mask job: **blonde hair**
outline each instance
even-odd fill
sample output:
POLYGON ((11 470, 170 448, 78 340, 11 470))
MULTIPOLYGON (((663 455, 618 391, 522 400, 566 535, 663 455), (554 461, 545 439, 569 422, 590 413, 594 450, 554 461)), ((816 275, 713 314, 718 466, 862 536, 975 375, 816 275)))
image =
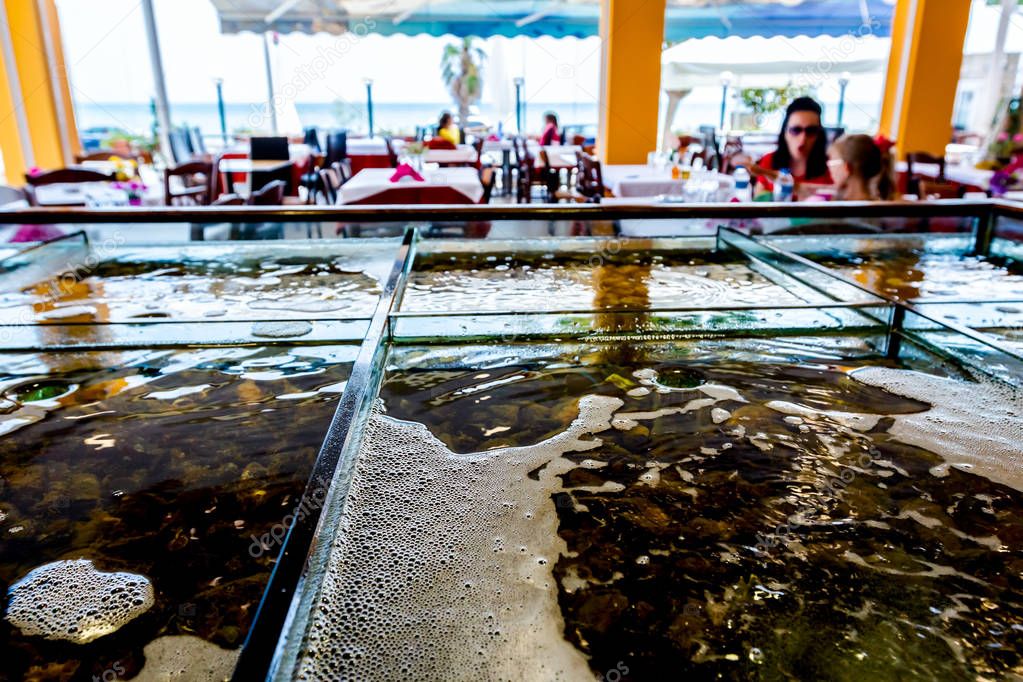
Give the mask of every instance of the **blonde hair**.
MULTIPOLYGON (((882 150, 870 136, 863 134, 843 135, 843 136, 834 142, 831 149, 849 168, 851 177, 860 178, 876 197, 882 200, 889 200, 896 193, 896 183, 894 177, 894 163, 891 154, 882 150)), ((845 188, 839 188, 838 198, 842 198, 845 188)))

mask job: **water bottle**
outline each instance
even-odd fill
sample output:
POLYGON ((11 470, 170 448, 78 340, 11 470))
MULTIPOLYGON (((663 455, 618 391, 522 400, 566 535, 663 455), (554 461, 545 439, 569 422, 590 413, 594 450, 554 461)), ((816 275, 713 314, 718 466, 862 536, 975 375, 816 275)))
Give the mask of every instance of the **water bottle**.
POLYGON ((751 177, 747 169, 743 166, 738 166, 734 172, 733 177, 735 184, 735 191, 734 196, 740 202, 751 202, 753 198, 752 194, 751 177))
POLYGON ((789 169, 784 168, 780 170, 778 175, 774 182, 773 199, 776 202, 791 202, 793 197, 795 181, 789 169))

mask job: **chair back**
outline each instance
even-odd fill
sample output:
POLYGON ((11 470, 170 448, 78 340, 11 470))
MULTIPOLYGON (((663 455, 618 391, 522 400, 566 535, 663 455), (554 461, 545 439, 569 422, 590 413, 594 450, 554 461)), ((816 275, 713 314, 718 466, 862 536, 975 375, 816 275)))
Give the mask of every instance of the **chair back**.
POLYGON ((171 148, 170 153, 175 163, 180 164, 188 162, 193 157, 193 151, 191 145, 190 135, 186 131, 179 129, 172 129, 168 135, 171 148))
POLYGON ((938 166, 938 173, 937 177, 923 176, 923 179, 929 180, 933 183, 943 183, 947 182, 945 175, 946 167, 946 158, 932 155, 926 152, 911 152, 907 154, 907 189, 909 194, 915 194, 922 198, 926 196, 923 192, 920 183, 921 177, 919 173, 914 170, 914 164, 929 164, 938 166))
POLYGON ((180 165, 166 169, 164 173, 164 189, 165 205, 169 206, 180 205, 210 205, 217 193, 216 189, 217 181, 214 162, 191 161, 180 165), (175 187, 171 180, 176 177, 181 179, 180 187, 175 187))
POLYGON ((250 140, 250 160, 267 160, 286 161, 290 159, 290 153, 289 149, 288 138, 283 136, 276 137, 252 137, 250 140))
POLYGON ((205 154, 207 150, 204 142, 201 130, 199 127, 193 127, 188 130, 190 144, 193 154, 200 155, 205 154))
POLYGON ((743 152, 743 144, 741 136, 733 136, 729 135, 726 139, 722 153, 721 173, 731 174, 734 169, 734 158, 743 152))
POLYGON ((480 170, 480 180, 484 190, 483 195, 479 203, 482 204, 488 204, 490 203, 496 179, 496 171, 491 167, 486 167, 480 170))
POLYGON ((343 160, 345 161, 334 162, 330 167, 336 172, 338 179, 338 186, 345 184, 353 176, 350 160, 343 160))
POLYGON ((326 157, 324 163, 325 167, 343 160, 347 157, 347 130, 336 130, 330 132, 327 136, 327 146, 326 157))
POLYGON ((393 144, 393 141, 391 137, 386 137, 384 138, 387 151, 388 161, 390 167, 395 168, 398 166, 399 160, 393 144))
POLYGON ((319 173, 320 181, 328 204, 333 205, 337 204, 338 191, 342 183, 338 172, 334 166, 320 169, 319 173))
POLYGON ((97 182, 111 182, 115 180, 114 176, 91 170, 76 168, 63 168, 34 175, 26 175, 26 184, 24 188, 25 196, 29 204, 33 206, 39 206, 35 189, 39 186, 55 184, 97 182))
POLYGON ((605 190, 602 175, 602 169, 600 161, 587 153, 578 153, 576 191, 585 198, 587 202, 599 203, 604 196, 605 190))
POLYGON ((88 169, 72 168, 63 168, 34 175, 26 175, 26 185, 32 187, 53 184, 92 182, 111 182, 115 180, 114 176, 88 169))
POLYGON ((248 202, 249 205, 262 206, 275 206, 283 204, 286 184, 283 180, 275 180, 268 183, 261 188, 250 195, 248 202))
POLYGON ((113 150, 102 149, 88 153, 83 152, 75 155, 75 161, 79 164, 86 161, 107 161, 114 158, 126 161, 136 161, 134 156, 124 154, 113 150))
POLYGON ((309 127, 304 130, 304 136, 303 141, 309 148, 315 152, 323 151, 320 144, 318 129, 314 127, 309 127))
POLYGON ((829 146, 845 134, 845 128, 840 126, 825 126, 824 129, 826 136, 827 143, 829 146))
POLYGON ((717 131, 715 126, 704 125, 699 127, 702 138, 702 143, 704 150, 704 160, 705 164, 708 169, 719 169, 721 166, 721 160, 718 140, 716 135, 717 131))

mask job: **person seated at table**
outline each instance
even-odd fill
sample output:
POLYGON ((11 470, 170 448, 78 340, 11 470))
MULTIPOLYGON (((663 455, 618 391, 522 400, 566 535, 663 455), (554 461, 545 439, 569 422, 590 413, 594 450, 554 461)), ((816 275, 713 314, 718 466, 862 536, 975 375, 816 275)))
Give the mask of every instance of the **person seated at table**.
POLYGON ((864 134, 843 135, 833 143, 828 152, 828 168, 836 186, 834 199, 850 201, 869 201, 890 200, 896 191, 890 142, 881 138, 876 139, 864 134))
POLYGON ((558 119, 557 115, 553 112, 549 112, 545 114, 545 127, 540 138, 540 146, 546 146, 555 145, 560 142, 560 137, 558 119))
POLYGON ((460 142, 461 135, 458 127, 455 123, 451 112, 443 112, 439 120, 437 131, 437 137, 447 141, 452 145, 452 148, 456 147, 460 142))
POLYGON ((826 135, 821 123, 822 107, 810 97, 800 97, 789 103, 778 139, 778 146, 776 150, 765 155, 751 167, 750 171, 758 177, 757 192, 773 192, 773 181, 782 169, 789 169, 797 184, 822 185, 831 185, 832 181, 827 164, 827 144, 826 135))

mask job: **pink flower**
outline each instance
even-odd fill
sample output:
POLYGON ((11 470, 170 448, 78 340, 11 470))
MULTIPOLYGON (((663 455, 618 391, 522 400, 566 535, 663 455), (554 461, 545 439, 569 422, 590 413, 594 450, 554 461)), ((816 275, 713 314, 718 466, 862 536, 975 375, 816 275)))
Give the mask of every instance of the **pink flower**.
POLYGON ((1014 142, 1018 143, 1023 142, 1023 133, 1016 133, 1012 138, 1013 142, 1014 142))
POLYGON ((33 177, 39 175, 43 173, 42 169, 34 166, 28 170, 28 175, 33 177))
POLYGON ((1004 142, 1009 140, 1009 136, 1008 133, 1003 131, 999 133, 996 139, 1000 142, 1004 142))

